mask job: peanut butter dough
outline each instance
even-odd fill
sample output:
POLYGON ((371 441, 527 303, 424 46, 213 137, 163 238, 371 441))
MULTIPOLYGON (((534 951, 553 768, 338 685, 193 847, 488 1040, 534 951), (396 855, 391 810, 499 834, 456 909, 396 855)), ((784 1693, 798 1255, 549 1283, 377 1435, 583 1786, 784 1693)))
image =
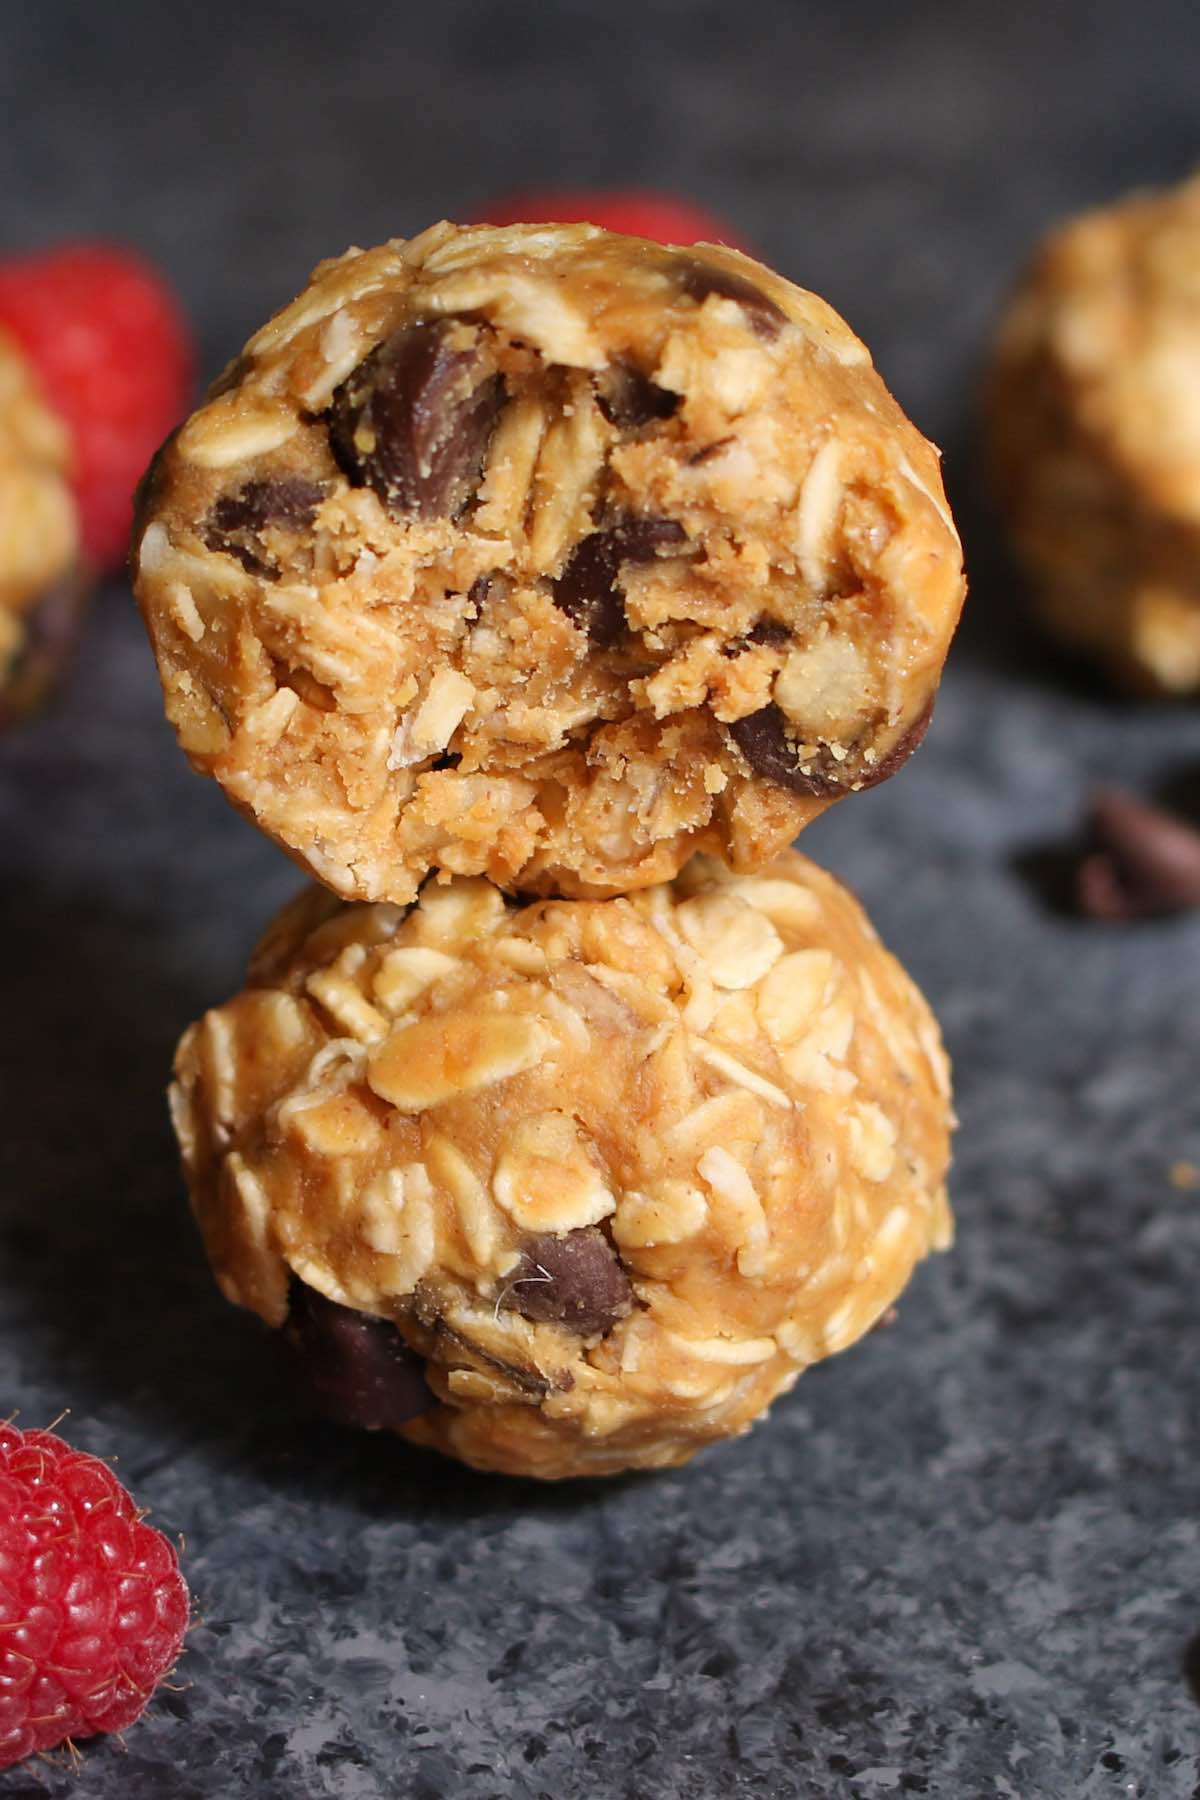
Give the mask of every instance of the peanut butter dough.
POLYGON ((346 905, 314 888, 283 912, 256 953, 246 990, 190 1028, 179 1047, 172 1107, 197 1217, 223 1293, 294 1337, 324 1392, 363 1424, 385 1426, 479 1467, 549 1478, 682 1463, 708 1441, 742 1431, 809 1365, 850 1345, 889 1310, 918 1259, 951 1239, 944 1185, 952 1120, 946 1060, 931 1012, 847 891, 792 851, 754 878, 700 857, 675 880, 619 899, 511 902, 483 878, 426 885, 415 907, 346 905))
POLYGON ((136 587, 158 658, 169 715, 192 762, 326 885, 348 898, 410 902, 431 867, 537 893, 601 896, 669 879, 696 848, 748 870, 763 864, 834 799, 890 775, 922 736, 963 595, 960 549, 941 486, 937 456, 888 395, 864 347, 826 304, 729 248, 673 249, 583 226, 458 227, 440 223, 418 237, 322 263, 305 292, 259 332, 157 459, 143 490, 135 539, 136 587))
POLYGON ((1048 626, 1065 642, 1094 656, 1116 679, 1145 691, 1180 694, 1200 691, 1200 179, 1199 175, 1173 190, 1133 196, 1073 220, 1049 234, 1019 285, 1002 322, 989 388, 988 426, 997 490, 1010 524, 1015 551, 1031 578, 1034 603, 1048 626))

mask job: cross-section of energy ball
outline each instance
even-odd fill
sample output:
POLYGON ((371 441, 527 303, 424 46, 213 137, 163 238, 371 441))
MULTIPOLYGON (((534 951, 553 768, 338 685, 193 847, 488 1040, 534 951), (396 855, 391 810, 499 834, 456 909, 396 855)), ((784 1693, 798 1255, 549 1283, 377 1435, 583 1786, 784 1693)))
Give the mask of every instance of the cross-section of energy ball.
POLYGON ((961 557, 933 450, 891 400, 860 342, 828 306, 731 249, 674 249, 584 226, 456 227, 442 223, 418 237, 322 264, 304 293, 255 336, 201 409, 163 449, 144 487, 135 536, 137 591, 155 645, 170 717, 191 760, 325 883, 349 898, 408 902, 431 867, 532 892, 601 895, 669 879, 696 848, 721 854, 742 870, 761 865, 835 798, 891 774, 922 736, 962 597, 961 557))
POLYGON ((0 333, 0 728, 34 705, 58 674, 88 587, 79 574, 76 511, 66 476, 70 453, 66 430, 45 403, 23 354, 7 335, 0 333))
POLYGON ((1183 694, 1200 688, 1200 176, 1171 191, 1136 195, 1068 222, 1048 236, 1016 290, 1001 326, 987 397, 990 450, 999 500, 1008 516, 1016 553, 1031 577, 1034 602, 1048 626, 1067 643, 1096 657, 1117 679, 1143 690, 1183 694))
POLYGON ((190 1028, 179 1049, 172 1106, 199 1225, 224 1294, 290 1334, 326 1403, 362 1425, 387 1427, 479 1467, 550 1478, 683 1462, 706 1442, 744 1430, 804 1367, 850 1345, 889 1309, 919 1258, 951 1238, 945 1187, 951 1114, 946 1060, 930 1010, 844 888, 793 851, 755 878, 697 858, 676 881, 612 900, 510 902, 482 878, 427 886, 414 908, 346 905, 315 888, 282 914, 257 953, 246 990, 190 1028))

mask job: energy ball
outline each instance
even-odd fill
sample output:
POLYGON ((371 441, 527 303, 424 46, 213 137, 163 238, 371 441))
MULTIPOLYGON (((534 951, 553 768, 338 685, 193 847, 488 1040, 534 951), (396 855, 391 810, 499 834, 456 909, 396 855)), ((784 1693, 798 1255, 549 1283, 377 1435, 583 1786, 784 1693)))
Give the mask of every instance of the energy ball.
POLYGON ((223 1294, 288 1333, 328 1407, 484 1469, 549 1479, 682 1463, 707 1442, 741 1432, 809 1365, 850 1345, 888 1312, 919 1258, 951 1240, 945 1182, 952 1117, 946 1058, 927 1005, 844 887, 792 851, 754 878, 696 858, 676 880, 617 899, 513 902, 481 877, 426 885, 414 907, 348 905, 315 888, 282 913, 255 955, 246 989, 187 1031, 178 1050, 172 1109, 197 1218, 223 1294))
POLYGON ((201 408, 163 448, 144 485, 135 533, 136 588, 159 663, 168 714, 191 761, 325 884, 347 898, 408 903, 432 867, 528 892, 597 897, 670 879, 694 850, 720 854, 742 871, 760 866, 831 802, 894 771, 922 737, 963 594, 960 548, 944 497, 936 454, 890 398, 861 343, 826 304, 730 248, 672 248, 582 225, 460 228, 443 222, 417 237, 321 264, 303 294, 253 337, 201 408))
POLYGON ((76 512, 67 477, 70 451, 66 429, 46 405, 25 358, 13 341, 0 331, 0 728, 33 708, 56 677, 69 648, 87 587, 79 574, 76 512))
POLYGON ((1200 688, 1200 176, 1170 191, 1137 195, 1070 221, 1048 236, 1016 289, 1001 326, 987 393, 988 431, 996 489, 1041 617, 1064 642, 1095 657, 1117 680, 1142 691, 1182 695, 1200 688))

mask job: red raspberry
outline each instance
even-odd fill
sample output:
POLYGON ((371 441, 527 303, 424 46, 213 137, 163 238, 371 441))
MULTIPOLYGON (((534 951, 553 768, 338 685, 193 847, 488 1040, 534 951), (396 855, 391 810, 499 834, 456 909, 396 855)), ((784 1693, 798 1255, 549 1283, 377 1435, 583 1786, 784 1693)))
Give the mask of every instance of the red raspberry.
POLYGON ((617 233, 643 237, 662 243, 686 245, 702 241, 717 242, 745 250, 749 247, 717 217, 690 203, 655 193, 634 190, 532 189, 504 197, 481 211, 475 222, 501 226, 519 223, 590 223, 617 233))
POLYGON ((176 1660, 188 1621, 189 1596, 172 1546, 161 1533, 143 1523, 133 1500, 104 1463, 69 1446, 55 1434, 0 1424, 0 1770, 66 1740, 125 1729, 140 1716, 153 1690, 176 1660))
POLYGON ((189 336, 177 303, 158 275, 138 257, 113 246, 79 244, 0 263, 0 323, 21 343, 39 373, 48 399, 70 428, 75 454, 74 483, 86 553, 101 570, 113 570, 123 562, 130 527, 132 493, 153 451, 188 408, 193 360, 189 336))

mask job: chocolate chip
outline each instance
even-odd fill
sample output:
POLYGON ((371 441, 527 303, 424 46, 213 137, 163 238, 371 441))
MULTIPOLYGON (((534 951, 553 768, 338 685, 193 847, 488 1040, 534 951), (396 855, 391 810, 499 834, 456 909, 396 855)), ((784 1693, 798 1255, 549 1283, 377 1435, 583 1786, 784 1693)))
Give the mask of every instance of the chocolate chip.
POLYGON ((680 290, 687 296, 700 302, 712 295, 733 300, 742 308, 753 331, 765 341, 774 341, 787 321, 787 316, 780 307, 749 279, 729 269, 712 265, 698 258, 680 256, 674 259, 675 276, 680 290))
POLYGON ((575 546, 560 576, 553 583, 553 601, 599 647, 612 647, 626 628, 622 591, 617 583, 621 562, 646 562, 654 560, 659 549, 672 549, 687 543, 686 531, 675 520, 631 517, 590 535, 575 546))
POLYGON ((933 714, 933 700, 880 762, 866 768, 858 757, 848 757, 839 763, 826 748, 817 750, 802 766, 795 744, 795 731, 780 708, 773 703, 729 725, 730 733, 753 771, 796 793, 817 797, 833 797, 851 790, 871 788, 894 774, 923 739, 933 714))
POLYGON ((922 711, 882 759, 863 771, 856 785, 861 791, 880 784, 898 771, 924 740, 933 717, 935 701, 932 696, 922 711))
POLYGON ((337 1422, 372 1430, 393 1429, 428 1410, 435 1403, 423 1377, 423 1362, 408 1347, 395 1325, 332 1302, 302 1283, 294 1282, 286 1334, 322 1410, 337 1422))
POLYGON ((807 767, 801 765, 787 718, 774 702, 765 707, 729 725, 730 733, 746 761, 754 772, 798 794, 823 797, 842 792, 850 783, 836 772, 837 766, 827 754, 811 756, 807 767))
POLYGON ((764 616, 743 636, 727 642, 722 648, 722 654, 729 659, 737 658, 752 646, 778 648, 791 641, 793 632, 781 622, 764 616))
POLYGON ((562 1323, 581 1335, 606 1334, 632 1308, 632 1287, 618 1256, 604 1234, 594 1226, 576 1229, 560 1236, 541 1234, 525 1239, 521 1259, 506 1291, 505 1303, 532 1321, 562 1323))
POLYGON ((505 394, 501 375, 490 373, 480 345, 455 347, 453 340, 460 327, 445 321, 414 325, 398 331, 378 346, 335 392, 329 414, 330 445, 339 464, 354 484, 370 486, 390 512, 403 516, 458 518, 478 489, 488 446, 505 394))
POLYGON ((298 476, 253 479, 234 494, 221 496, 210 509, 201 532, 207 548, 233 556, 252 574, 275 574, 274 561, 257 538, 268 527, 299 531, 310 526, 325 492, 321 485, 298 476))
POLYGON ((1105 788, 1093 797, 1089 823, 1090 846, 1077 867, 1075 888, 1078 910, 1091 917, 1111 921, 1129 921, 1180 912, 1200 906, 1200 829, 1117 788, 1105 788))
POLYGON ((645 375, 628 364, 614 362, 596 376, 597 402, 605 419, 623 429, 633 430, 652 422, 670 418, 677 411, 682 396, 655 384, 645 375))
POLYGON ((749 642, 755 645, 778 647, 790 641, 792 636, 790 629, 780 621, 764 617, 756 622, 747 635, 749 642))

